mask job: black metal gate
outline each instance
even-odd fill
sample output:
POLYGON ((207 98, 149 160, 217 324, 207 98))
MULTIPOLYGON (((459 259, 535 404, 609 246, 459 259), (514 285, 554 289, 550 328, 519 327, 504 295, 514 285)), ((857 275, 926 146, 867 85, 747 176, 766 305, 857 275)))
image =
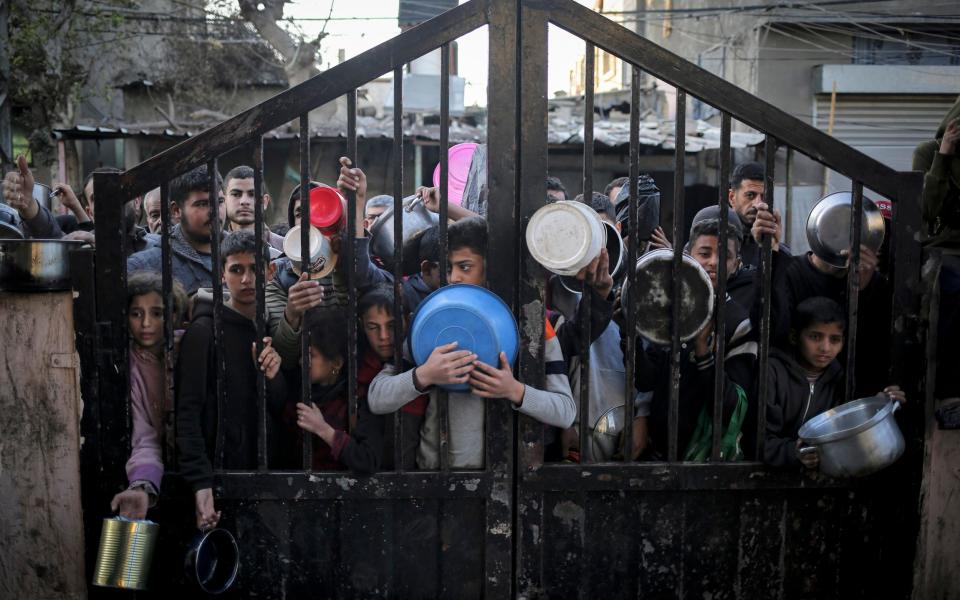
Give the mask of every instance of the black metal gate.
MULTIPOLYGON (((237 596, 550 597, 624 596, 730 598, 907 596, 910 591, 922 438, 917 414, 908 415, 909 453, 896 468, 866 481, 843 483, 770 470, 757 463, 718 464, 677 462, 675 385, 671 409, 672 434, 670 463, 544 464, 543 427, 500 403, 487 404, 485 468, 475 471, 452 471, 444 460, 438 472, 396 471, 362 477, 348 472, 269 471, 266 443, 261 444, 259 468, 250 472, 217 471, 215 493, 244 552, 237 596)), ((633 66, 632 95, 637 106, 641 70, 678 87, 673 240, 683 240, 684 118, 688 92, 722 112, 720 182, 729 172, 731 117, 766 134, 767 196, 772 197, 776 149, 800 151, 853 180, 855 214, 860 213, 864 186, 895 200, 892 378, 918 398, 922 374, 919 317, 919 176, 892 170, 570 0, 473 0, 319 75, 123 173, 97 175, 96 285, 81 290, 80 307, 97 319, 78 320, 85 368, 84 475, 88 544, 92 553, 109 498, 120 488, 129 445, 126 311, 122 288, 126 278, 121 229, 123 201, 160 185, 165 224, 169 179, 202 164, 215 171, 218 157, 239 147, 248 148, 260 190, 263 134, 287 122, 300 121, 301 181, 310 179, 308 111, 345 95, 348 103, 347 155, 362 167, 357 151, 356 89, 386 72, 394 72, 394 194, 398 211, 402 192, 402 77, 404 64, 483 25, 489 32, 488 144, 489 248, 489 287, 508 303, 520 320, 522 380, 535 386, 543 381, 544 278, 522 246, 524 223, 544 203, 547 166, 547 31, 550 22, 585 40, 587 82, 593 82, 594 46, 619 57, 633 66)), ((156 587, 166 596, 184 585, 178 563, 193 526, 190 493, 168 476, 159 517, 164 529, 156 587)), ((764 302, 759 370, 764 373, 769 348, 770 254, 768 243, 761 267, 764 302)), ((587 85, 583 192, 592 191, 593 89, 587 85)), ((630 190, 639 176, 638 114, 631 114, 630 190)), ((447 87, 441 90, 441 158, 449 140, 447 87)), ((259 332, 265 327, 262 259, 258 265, 259 332)), ((170 287, 170 247, 164 234, 164 282, 170 287)), ((348 327, 351 342, 357 339, 354 295, 348 327)), ((674 332, 672 369, 678 374, 679 334, 674 332)), ((849 314, 857 315, 857 287, 851 284, 849 314)), ((441 82, 448 82, 449 52, 443 52, 441 82)), ((635 340, 627 339, 628 366, 636 351, 635 340)), ((635 240, 629 248, 628 265, 638 256, 635 240)), ((633 325, 637 307, 627 307, 628 326, 633 325)), ((356 351, 350 351, 351 380, 356 371, 356 351)), ((859 239, 859 219, 852 220, 855 241, 859 239)), ((631 198, 631 219, 636 222, 636 198, 631 198)), ((214 282, 221 277, 214 254, 214 282)), ((264 220, 258 207, 258 237, 264 220)))

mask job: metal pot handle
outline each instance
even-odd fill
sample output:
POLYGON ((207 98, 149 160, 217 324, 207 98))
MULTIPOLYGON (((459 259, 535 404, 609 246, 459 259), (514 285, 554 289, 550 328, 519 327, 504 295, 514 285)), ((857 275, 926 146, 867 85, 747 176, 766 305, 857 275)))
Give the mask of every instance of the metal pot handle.
POLYGON ((803 455, 810 454, 817 451, 817 447, 815 446, 804 446, 800 448, 799 447, 798 453, 799 455, 803 455))
POLYGON ((408 202, 404 203, 404 212, 412 212, 416 204, 423 202, 423 197, 420 195, 414 195, 408 202))

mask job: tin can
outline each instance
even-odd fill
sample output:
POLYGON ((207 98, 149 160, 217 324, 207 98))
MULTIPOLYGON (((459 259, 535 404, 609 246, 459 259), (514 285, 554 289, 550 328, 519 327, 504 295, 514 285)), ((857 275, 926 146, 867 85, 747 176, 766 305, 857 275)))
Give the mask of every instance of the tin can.
POLYGON ((138 590, 146 589, 149 578, 151 563, 159 531, 159 525, 149 520, 132 520, 121 517, 104 518, 100 542, 92 582, 96 586, 138 590))

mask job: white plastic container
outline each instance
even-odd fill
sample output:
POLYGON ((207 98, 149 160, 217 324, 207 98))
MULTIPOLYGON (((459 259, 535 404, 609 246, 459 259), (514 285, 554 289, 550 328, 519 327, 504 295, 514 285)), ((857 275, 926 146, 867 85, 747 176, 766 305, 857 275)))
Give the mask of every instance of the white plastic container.
POLYGON ((598 256, 606 244, 607 231, 599 217, 591 207, 583 203, 574 201, 558 201, 538 209, 531 218, 526 230, 526 243, 531 256, 547 270, 560 275, 574 275, 598 256))
MULTIPOLYGON (((317 228, 310 226, 309 237, 310 259, 310 279, 319 279, 329 274, 336 266, 338 257, 333 251, 330 240, 321 234, 317 228)), ((301 226, 294 226, 284 237, 283 246, 284 254, 291 260, 294 272, 299 274, 302 260, 301 247, 301 226)))

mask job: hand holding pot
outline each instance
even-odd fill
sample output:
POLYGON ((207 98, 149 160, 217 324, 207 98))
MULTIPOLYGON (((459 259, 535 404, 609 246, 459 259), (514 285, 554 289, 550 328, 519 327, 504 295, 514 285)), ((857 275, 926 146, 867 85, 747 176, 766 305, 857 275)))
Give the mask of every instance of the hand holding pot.
POLYGON ((812 446, 803 446, 801 440, 797 440, 796 448, 799 460, 804 467, 808 469, 817 469, 819 466, 819 453, 816 447, 812 446))
POLYGON ((347 157, 340 157, 340 163, 341 167, 339 177, 337 181, 337 187, 344 192, 345 197, 347 191, 351 191, 355 192, 355 202, 353 208, 355 212, 355 227, 354 236, 360 238, 364 236, 363 223, 365 215, 365 210, 367 186, 367 178, 364 172, 358 168, 352 167, 352 161, 347 157))
POLYGON ((584 282, 588 285, 593 287, 602 298, 607 298, 613 287, 613 279, 609 271, 609 255, 605 247, 596 258, 589 264, 577 273, 576 279, 584 282))
POLYGON ((771 235, 773 239, 772 249, 778 252, 782 230, 780 213, 777 209, 770 210, 769 206, 765 203, 759 203, 756 218, 752 227, 751 232, 755 240, 758 244, 762 244, 762 236, 766 234, 771 235))
POLYGON ((902 405, 906 403, 905 393, 900 387, 895 385, 891 385, 886 387, 881 393, 887 395, 890 399, 899 403, 902 405))
POLYGON ((195 500, 196 520, 197 528, 203 530, 216 527, 221 516, 221 512, 215 510, 213 493, 211 488, 205 488, 195 492, 195 500))
POLYGON ((458 343, 453 342, 435 348, 425 363, 414 370, 415 381, 425 388, 434 385, 445 385, 466 383, 474 369, 474 363, 478 356, 468 350, 457 350, 458 343))

